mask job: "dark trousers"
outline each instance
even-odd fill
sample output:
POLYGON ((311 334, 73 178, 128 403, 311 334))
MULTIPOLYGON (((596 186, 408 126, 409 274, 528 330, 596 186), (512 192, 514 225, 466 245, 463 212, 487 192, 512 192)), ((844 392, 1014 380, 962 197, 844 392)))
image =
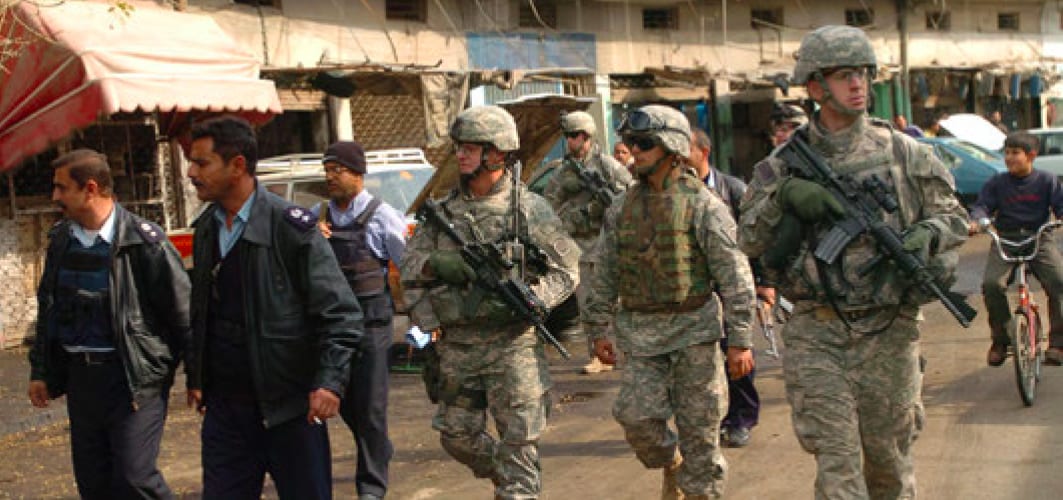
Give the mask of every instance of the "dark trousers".
POLYGON ((362 339, 358 357, 352 361, 350 381, 340 409, 341 416, 353 434, 357 447, 356 486, 358 494, 371 494, 383 497, 387 492, 389 462, 393 454, 393 448, 388 436, 387 413, 389 374, 389 354, 392 343, 392 323, 393 309, 389 293, 379 297, 368 299, 359 299, 365 315, 365 335, 362 339))
MULTIPOLYGON (((1047 305, 1050 323, 1049 337, 1051 347, 1063 347, 1063 260, 1055 238, 1050 235, 1043 235, 1040 244, 1040 251, 1028 267, 1040 282, 1048 297, 1047 305)), ((1011 274, 1014 264, 1004 262, 1000 257, 995 244, 987 256, 983 279, 983 291, 993 343, 1010 344, 1005 326, 1011 317, 1012 307, 1017 304, 1009 305, 1006 293, 1007 279, 1011 274)), ((1019 239, 1026 236, 1019 233, 1003 235, 1009 239, 1019 239)), ((1019 253, 1029 252, 1023 248, 1019 253)))
MULTIPOLYGON (((758 393, 754 385, 755 369, 747 375, 737 380, 728 379, 729 400, 728 411, 720 426, 726 428, 751 428, 758 423, 760 402, 758 393)), ((721 338, 720 345, 725 355, 727 350, 727 338, 721 338)), ((730 369, 729 364, 725 364, 726 368, 730 369)))
POLYGON ((262 414, 253 398, 208 393, 206 399, 206 412, 202 428, 203 498, 229 500, 260 499, 265 475, 270 473, 281 499, 331 499, 331 466, 329 440, 326 425, 308 423, 304 415, 268 429, 264 427, 262 414))
POLYGON ((99 364, 86 364, 81 360, 71 361, 67 394, 67 407, 70 421, 73 467, 80 497, 87 499, 116 499, 173 498, 173 494, 156 466, 166 416, 168 388, 158 396, 140 401, 138 409, 134 411, 130 392, 121 362, 117 359, 99 364))

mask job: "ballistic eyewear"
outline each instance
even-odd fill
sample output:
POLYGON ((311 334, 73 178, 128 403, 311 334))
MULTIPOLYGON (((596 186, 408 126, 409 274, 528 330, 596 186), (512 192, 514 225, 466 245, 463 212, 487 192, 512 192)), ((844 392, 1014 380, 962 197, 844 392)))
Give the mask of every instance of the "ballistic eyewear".
POLYGON ((664 122, 657 117, 641 110, 637 110, 625 114, 618 128, 618 132, 622 134, 633 133, 648 133, 669 130, 677 132, 684 133, 684 131, 676 128, 667 126, 664 122))
POLYGON ((565 137, 570 139, 579 137, 579 136, 583 133, 579 131, 575 131, 573 132, 565 132, 564 135, 565 137))
POLYGON ((638 147, 639 151, 648 151, 652 149, 657 145, 657 141, 653 136, 647 135, 625 135, 622 142, 630 148, 638 147))

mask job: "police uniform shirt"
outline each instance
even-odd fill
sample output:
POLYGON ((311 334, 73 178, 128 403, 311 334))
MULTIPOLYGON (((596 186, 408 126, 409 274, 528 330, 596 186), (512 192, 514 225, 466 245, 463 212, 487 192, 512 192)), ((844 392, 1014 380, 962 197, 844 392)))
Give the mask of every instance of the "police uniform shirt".
POLYGON ((226 211, 220 205, 216 205, 214 211, 214 216, 219 226, 218 239, 220 255, 223 258, 227 255, 242 235, 243 231, 246 227, 253 204, 256 198, 256 192, 252 191, 251 195, 249 196, 233 219, 231 227, 227 227, 226 220, 226 211))
MULTIPOLYGON (((366 234, 367 245, 374 256, 384 261, 392 261, 397 264, 401 259, 405 248, 406 222, 401 213, 386 203, 382 202, 368 222, 366 234)), ((362 190, 349 204, 346 209, 338 208, 334 201, 329 201, 328 212, 331 221, 337 226, 346 226, 352 223, 368 206, 374 197, 367 190, 362 190)), ((320 204, 316 204, 310 209, 316 216, 320 216, 320 204)))

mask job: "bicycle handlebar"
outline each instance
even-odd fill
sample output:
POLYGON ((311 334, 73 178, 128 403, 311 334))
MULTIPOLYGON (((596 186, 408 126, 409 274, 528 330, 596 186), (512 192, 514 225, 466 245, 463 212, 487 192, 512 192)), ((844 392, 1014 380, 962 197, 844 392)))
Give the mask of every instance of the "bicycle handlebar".
POLYGON ((996 230, 989 226, 984 227, 983 231, 990 235, 994 242, 1002 261, 1011 263, 1026 262, 1033 260, 1039 252, 1040 242, 1040 238, 1045 231, 1050 231, 1058 227, 1063 226, 1063 221, 1059 220, 1044 223, 1036 233, 1020 241, 1014 241, 1005 239, 1000 237, 996 230), (1004 246, 1010 247, 1016 249, 1023 247, 1033 243, 1033 249, 1028 255, 1014 255, 1010 256, 1004 251, 1004 246))

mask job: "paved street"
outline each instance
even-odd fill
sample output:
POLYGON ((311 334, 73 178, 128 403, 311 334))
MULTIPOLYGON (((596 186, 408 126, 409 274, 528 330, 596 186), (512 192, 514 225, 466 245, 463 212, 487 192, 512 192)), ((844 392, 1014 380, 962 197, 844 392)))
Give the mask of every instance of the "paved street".
MULTIPOLYGON (((1046 368, 1036 406, 1024 409, 1016 389, 1011 361, 999 369, 984 366, 988 334, 981 315, 970 330, 963 330, 937 305, 926 308, 923 348, 928 361, 924 397, 929 421, 915 448, 920 499, 1058 499, 1063 491, 1063 477, 1058 472, 1063 455, 1063 433, 1054 432, 1063 413, 1063 368, 1046 368)), ((616 373, 590 378, 576 374, 580 361, 554 364, 556 392, 552 418, 541 448, 545 478, 544 499, 652 499, 658 496, 660 472, 643 470, 630 452, 609 412, 619 379, 616 373)), ((729 464, 728 498, 745 499, 811 498, 815 464, 799 447, 791 431, 778 361, 758 356, 758 382, 764 409, 749 448, 725 451, 729 464)), ((393 464, 391 499, 491 499, 490 483, 478 480, 446 456, 429 424, 432 412, 417 375, 397 374, 392 378, 391 419, 396 452, 393 464)), ((75 496, 63 412, 51 412, 60 416, 28 431, 6 426, 0 442, 0 497, 51 498, 75 496)), ((197 498, 200 481, 198 433, 199 418, 182 405, 174 404, 168 421, 161 460, 165 477, 182 496, 197 498)), ((0 353, 0 417, 32 423, 24 391, 25 377, 24 353, 0 353)), ((339 419, 331 422, 336 498, 354 497, 352 438, 339 419)), ((966 246, 958 291, 974 294, 971 303, 982 309, 977 292, 987 240, 982 236, 966 246)), ((174 393, 173 403, 183 402, 183 390, 174 393)))

